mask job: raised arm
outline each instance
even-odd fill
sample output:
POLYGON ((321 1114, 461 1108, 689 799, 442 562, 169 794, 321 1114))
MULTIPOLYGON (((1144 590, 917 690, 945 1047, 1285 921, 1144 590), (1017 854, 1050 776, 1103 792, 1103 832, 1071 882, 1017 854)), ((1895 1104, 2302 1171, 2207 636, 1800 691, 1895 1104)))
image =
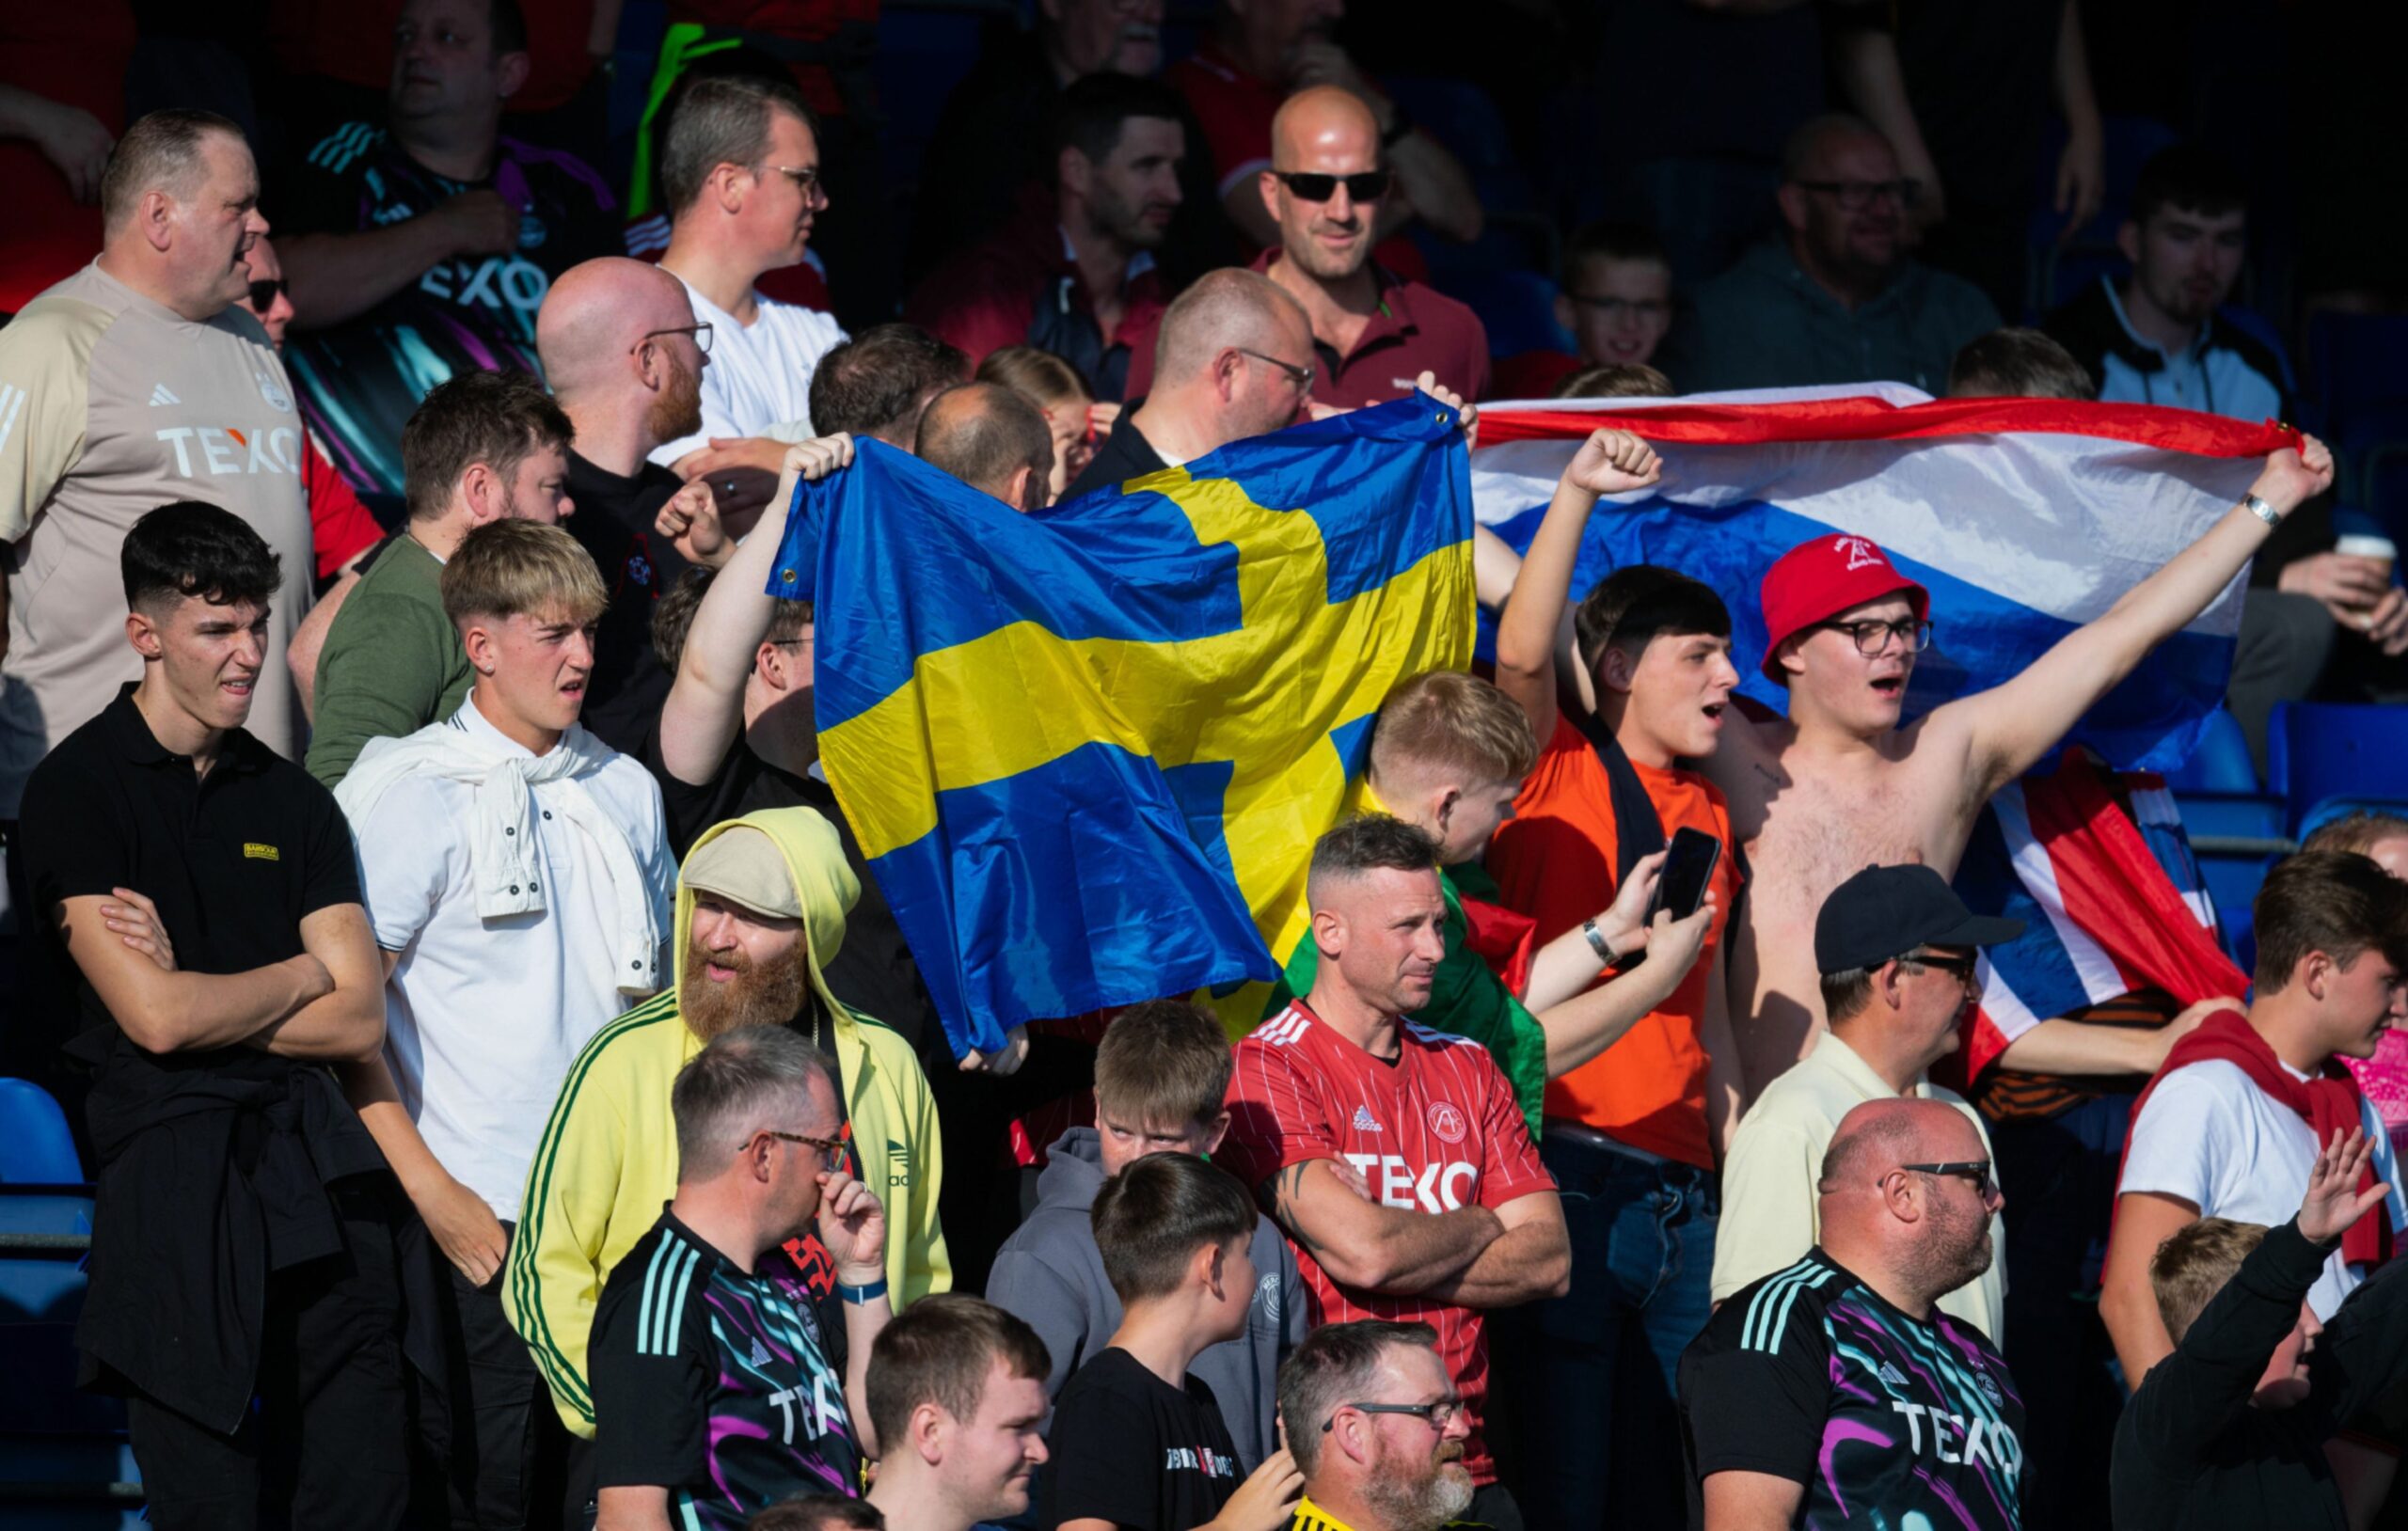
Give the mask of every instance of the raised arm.
MULTIPOLYGON (((2021 673, 1997 687, 1940 708, 1925 726, 1966 730, 1974 787, 1967 800, 1975 807, 2040 761, 2089 708, 2130 673, 2147 654, 2201 613, 2272 534, 2272 529, 2244 503, 2228 510, 2205 534, 2120 597, 2108 611, 2059 641, 2021 673)), ((2334 468, 2330 450, 2311 436, 2304 452, 2286 448, 2270 455, 2250 492, 2284 517, 2332 484, 2334 468)))
POLYGON ((1273 1218, 1339 1285, 1398 1296, 1429 1292, 1461 1273, 1506 1232, 1499 1215, 1479 1205, 1435 1213, 1390 1207, 1370 1200, 1341 1180, 1331 1160, 1309 1160, 1283 1167, 1266 1184, 1273 1218))
POLYGON ((1539 1299, 1563 1296, 1569 1287, 1571 1255, 1559 1193, 1547 1190, 1520 1196, 1496 1208, 1496 1216, 1505 1231, 1456 1276, 1428 1289, 1428 1296, 1475 1307, 1505 1307, 1539 1299))
POLYGON ((1673 922, 1669 911, 1659 911, 1647 941, 1645 959, 1625 974, 1536 1015, 1546 1037, 1546 1067, 1549 1078, 1560 1077, 1609 1049, 1637 1022, 1664 1004, 1684 981, 1698 957, 1714 917, 1714 906, 1709 898, 1685 921, 1673 922))
POLYGON ((184 971, 135 945, 121 930, 130 921, 155 923, 155 911, 137 891, 120 888, 108 896, 80 895, 64 899, 53 912, 70 955, 122 1032, 144 1050, 164 1054, 235 1046, 335 991, 336 982, 325 963, 309 952, 263 967, 226 975, 184 971))
POLYGON ((1651 447, 1629 432, 1601 428, 1582 443, 1560 478, 1540 528, 1523 560, 1497 623, 1496 682, 1521 705, 1542 745, 1552 735, 1557 719, 1556 645, 1587 520, 1599 497, 1648 487, 1661 480, 1661 466, 1651 447))
MULTIPOLYGON (((2388 1192, 2380 1183, 2361 1192, 2356 1189, 2372 1148, 2361 1130, 2336 1137, 2320 1154, 2296 1219, 2271 1230, 2191 1324, 2179 1344, 2157 1365, 2131 1400, 2139 1439, 2172 1471, 2205 1455, 2236 1412, 2247 1406, 2275 1351, 2298 1320, 2302 1302, 2323 1270, 2332 1243, 2388 1192)), ((2334 1382, 2337 1376, 2359 1381, 2384 1370, 2358 1342, 2335 1348, 2333 1334, 2321 1347, 2345 1358, 2345 1365, 2318 1374, 2329 1401, 2345 1404, 2349 1384, 2334 1382)), ((2391 1330, 2391 1359, 2396 1363, 2408 1324, 2389 1322, 2379 1299, 2368 1328, 2391 1330)))
MULTIPOLYGON (((756 528, 716 577, 694 613, 673 684, 662 709, 659 737, 661 759, 671 775, 692 785, 706 782, 717 773, 743 723, 743 692, 760 644, 769 628, 776 599, 765 592, 781 548, 784 521, 781 518, 756 528)), ((783 476, 770 502, 775 507, 790 506, 797 482, 821 478, 852 461, 852 438, 841 434, 807 441, 784 450, 783 476)))

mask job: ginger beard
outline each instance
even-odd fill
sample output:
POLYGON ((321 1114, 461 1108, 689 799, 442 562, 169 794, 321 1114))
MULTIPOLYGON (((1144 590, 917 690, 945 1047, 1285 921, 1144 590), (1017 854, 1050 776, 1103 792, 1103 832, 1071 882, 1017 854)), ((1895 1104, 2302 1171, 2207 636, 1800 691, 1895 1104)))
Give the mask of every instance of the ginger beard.
POLYGON ((699 432, 702 426, 700 368, 689 369, 673 354, 664 355, 671 371, 671 380, 649 407, 646 426, 654 439, 664 442, 681 440, 699 432))
POLYGON ((806 951, 801 942, 770 963, 757 964, 738 947, 716 952, 705 947, 698 935, 690 935, 678 997, 681 1016, 693 1034, 706 1041, 741 1027, 789 1023, 801 1013, 811 994, 806 951), (733 971, 735 976, 724 981, 710 979, 705 970, 711 966, 733 971))

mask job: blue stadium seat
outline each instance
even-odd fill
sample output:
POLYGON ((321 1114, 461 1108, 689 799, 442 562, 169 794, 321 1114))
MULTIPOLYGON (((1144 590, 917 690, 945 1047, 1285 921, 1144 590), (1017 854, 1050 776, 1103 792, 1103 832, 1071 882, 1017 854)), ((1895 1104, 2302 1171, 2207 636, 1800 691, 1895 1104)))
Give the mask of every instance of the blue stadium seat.
POLYGON ((2177 794, 2196 793, 2252 795, 2259 791, 2259 784, 2240 723, 2221 706, 2209 716, 2200 738, 2187 761, 2178 769, 2164 773, 2168 787, 2177 794))
POLYGON ((2318 804, 2334 797, 2383 798, 2397 796, 2403 779, 2403 761, 2408 761, 2408 706, 2286 702, 2275 707, 2270 725, 2268 791, 2285 799, 2294 829, 2318 804))
POLYGON ((987 26, 1016 27, 1023 23, 1022 8, 1011 0, 949 0, 940 5, 903 2, 880 7, 874 68, 882 112, 889 196, 900 222, 907 222, 911 197, 916 192, 922 160, 947 98, 978 58, 987 26))
POLYGON ((2324 310, 2311 314, 2306 324, 2305 346, 2307 390, 2316 409, 2313 419, 2335 446, 2365 450, 2391 441, 2408 440, 2408 315, 2343 313, 2324 310))
POLYGON ((54 1098, 40 1086, 23 1079, 0 1078, 0 1184, 59 1184, 80 1182, 84 1177, 65 1115, 54 1098))
POLYGON ((2337 797, 2319 801, 2304 814, 2299 825, 2298 837, 2303 843, 2327 824, 2358 812, 2374 813, 2408 820, 2408 797, 2337 797))
POLYGON ((2398 544, 2408 544, 2408 434, 2400 441, 2381 446, 2363 457, 2360 476, 2362 503, 2368 517, 2398 544))
MULTIPOLYGON (((130 1531, 142 1523, 137 1475, 126 1444, 121 1403, 75 1390, 72 1334, 87 1283, 82 1261, 71 1249, 0 1255, 0 1374, 9 1381, 0 1391, 0 1531, 130 1531)), ((45 1091, 24 1080, 0 1079, 0 1234, 89 1237, 93 1204, 62 1112, 45 1091)))
POLYGON ((1554 280, 1532 270, 1460 271, 1434 274, 1439 289, 1471 307, 1486 329, 1491 355, 1501 357, 1515 356, 1530 351, 1576 352, 1576 340, 1557 324, 1553 305, 1559 290, 1554 280))

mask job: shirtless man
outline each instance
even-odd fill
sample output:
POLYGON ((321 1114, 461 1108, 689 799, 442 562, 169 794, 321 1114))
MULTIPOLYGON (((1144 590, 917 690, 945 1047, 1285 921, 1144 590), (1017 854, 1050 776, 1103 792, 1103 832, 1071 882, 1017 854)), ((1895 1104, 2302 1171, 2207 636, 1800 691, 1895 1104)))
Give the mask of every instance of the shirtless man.
POLYGON ((1734 923, 1728 988, 1748 1099, 1809 1050, 1825 1026, 1812 941, 1815 913, 1833 888, 1864 865, 1921 861, 1952 877, 1980 812, 1994 792, 2042 761, 2078 719, 2155 646, 2201 613, 2267 539, 2274 524, 2333 482, 2333 458, 2321 442, 2307 437, 2304 452, 2286 448, 2270 455, 2249 494, 2196 541, 2007 683, 1942 705, 1902 728, 1898 722, 1909 676, 1927 635, 1928 596, 1867 539, 1827 534, 1789 551, 1766 574, 1761 590, 1769 639, 1764 672, 1790 691, 1789 718, 1755 719, 1731 712, 1719 749, 1702 766, 1723 794, 1752 871, 1750 894, 1734 923))

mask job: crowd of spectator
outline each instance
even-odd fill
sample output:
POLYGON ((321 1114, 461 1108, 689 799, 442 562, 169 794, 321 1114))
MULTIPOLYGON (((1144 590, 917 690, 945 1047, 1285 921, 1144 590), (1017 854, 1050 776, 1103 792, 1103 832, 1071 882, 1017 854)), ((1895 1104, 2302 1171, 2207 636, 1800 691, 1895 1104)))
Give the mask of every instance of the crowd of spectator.
MULTIPOLYGON (((1494 658, 1387 689, 1345 815, 1312 827, 1305 927, 1259 1020, 1235 1026, 1187 993, 1010 1028, 1001 1049, 957 1050, 913 951, 819 757, 813 602, 774 595, 788 507, 877 440, 1022 513, 1101 493, 1291 425, 1421 394, 1478 438, 1481 402, 1900 385, 1935 395, 2163 405, 2256 423, 2294 415, 2289 363, 2240 295, 2255 183, 2204 144, 2174 143, 2137 168, 2113 273, 2039 307, 2024 261, 2036 200, 2078 227, 2105 197, 2101 118, 2075 0, 1966 19, 1855 5, 1608 7, 1598 46, 1634 60, 1620 139, 1546 279, 1560 346, 1502 355, 1431 254, 1497 236, 1475 176, 1336 0, 1221 0, 1191 55, 1168 58, 1164 0, 1044 0, 945 101, 908 211, 885 197, 873 76, 877 7, 674 1, 624 171, 601 105, 621 6, 400 0, 373 20, 279 0, 273 61, 198 41, 178 71, 123 6, 0 28, 57 78, 0 63, 0 186, 27 188, 0 275, 0 818, 2 1064, 65 1101, 98 1180, 78 1383, 120 1397, 150 1520, 164 1526, 1434 1531, 1443 1526, 2368 1526, 2408 1501, 2408 1290, 2389 1263, 2408 1222, 2393 1144, 2407 1117, 2408 820, 2367 811, 2328 825, 2265 876, 2246 990, 2182 1005, 2154 986, 2037 1022, 1970 1069, 1962 1057, 1992 950, 2025 925, 1962 894, 1992 798, 2052 760, 2084 715, 2249 571, 2226 702, 2262 765, 2277 702, 2400 693, 2408 605, 2388 544, 2336 521, 2334 455, 2311 435, 2266 456, 2245 498, 2018 674, 1909 718, 1907 687, 1945 603, 1861 536, 1814 537, 1742 593, 1648 562, 1576 582, 1590 522, 1666 473, 1628 418, 1578 441, 1522 555, 1480 530, 1473 562, 1494 658), (1780 715, 1739 697, 1744 661, 1786 699, 1780 715)), ((2141 845, 2144 781, 2076 753, 2066 762, 2141 845)))

